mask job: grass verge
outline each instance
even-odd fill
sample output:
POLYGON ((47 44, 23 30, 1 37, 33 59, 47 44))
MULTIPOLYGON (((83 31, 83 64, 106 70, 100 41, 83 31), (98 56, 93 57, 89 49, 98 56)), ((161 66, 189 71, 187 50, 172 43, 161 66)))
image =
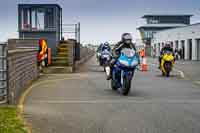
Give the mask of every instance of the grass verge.
POLYGON ((18 114, 18 110, 17 107, 11 106, 0 106, 0 133, 28 133, 28 131, 27 131, 25 126, 23 122, 20 118, 18 114))

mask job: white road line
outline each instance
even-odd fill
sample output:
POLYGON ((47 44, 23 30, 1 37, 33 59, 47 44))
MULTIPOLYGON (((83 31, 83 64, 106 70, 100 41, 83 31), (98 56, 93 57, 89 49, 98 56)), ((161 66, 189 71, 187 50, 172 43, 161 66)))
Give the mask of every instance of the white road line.
POLYGON ((194 83, 198 84, 199 85, 200 85, 200 81, 194 81, 194 83))
POLYGON ((88 77, 88 74, 87 73, 83 73, 79 74, 81 73, 77 73, 69 74, 71 73, 67 74, 46 74, 40 73, 40 76, 64 76, 73 77, 71 76, 76 77, 88 77))
POLYGON ((181 79, 182 78, 185 78, 184 72, 179 70, 174 69, 180 74, 181 79))
MULTIPOLYGON (((184 72, 175 68, 174 67, 174 71, 178 72, 181 78, 185 78, 185 76, 184 72)), ((153 63, 148 63, 153 66, 157 66, 157 64, 153 63)))
POLYGON ((134 104, 162 104, 160 103, 165 104, 200 104, 200 100, 184 100, 178 99, 180 100, 176 99, 178 100, 174 99, 175 100, 164 99, 166 100, 162 99, 150 100, 152 99, 148 100, 34 100, 30 103, 43 104, 41 103, 46 104, 128 104, 126 103, 131 104, 129 103, 134 104))
POLYGON ((154 63, 149 63, 150 65, 154 66, 158 65, 154 63))
POLYGON ((7 103, 7 100, 2 100, 4 101, 0 101, 0 104, 4 104, 7 103))

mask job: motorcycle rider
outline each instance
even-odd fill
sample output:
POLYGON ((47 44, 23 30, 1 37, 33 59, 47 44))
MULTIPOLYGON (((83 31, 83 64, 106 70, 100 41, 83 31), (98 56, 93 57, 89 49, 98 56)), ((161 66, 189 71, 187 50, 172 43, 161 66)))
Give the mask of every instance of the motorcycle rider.
POLYGON ((101 49, 102 45, 102 42, 98 47, 96 51, 97 54, 96 55, 97 60, 99 60, 100 56, 101 49))
POLYGON ((161 48, 159 59, 159 68, 158 66, 159 70, 161 66, 161 61, 163 56, 166 51, 169 51, 173 53, 173 57, 174 56, 173 49, 168 41, 162 49, 161 48))
POLYGON ((97 49, 97 52, 101 52, 101 50, 104 44, 102 42, 97 49))
POLYGON ((108 42, 105 42, 103 46, 102 47, 102 51, 106 50, 105 49, 109 51, 111 51, 111 48, 108 42))
POLYGON ((97 48, 97 52, 101 52, 105 50, 106 48, 108 51, 112 51, 111 50, 110 46, 108 42, 104 42, 106 43, 101 43, 99 47, 97 48))
MULTIPOLYGON (((136 51, 135 43, 134 45, 132 42, 132 37, 130 33, 123 33, 121 37, 121 41, 117 43, 114 47, 113 52, 113 59, 111 60, 110 67, 112 72, 112 69, 116 61, 119 57, 122 49, 127 48, 134 49, 136 51)), ((107 78, 107 80, 110 80, 111 78, 111 73, 107 78)))

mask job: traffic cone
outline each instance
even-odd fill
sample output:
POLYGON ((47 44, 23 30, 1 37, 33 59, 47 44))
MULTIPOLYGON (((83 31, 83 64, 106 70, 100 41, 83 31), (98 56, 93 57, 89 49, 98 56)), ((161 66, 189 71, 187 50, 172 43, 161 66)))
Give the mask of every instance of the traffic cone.
POLYGON ((146 57, 143 57, 142 62, 142 66, 141 64, 142 70, 143 71, 148 71, 148 67, 146 57))

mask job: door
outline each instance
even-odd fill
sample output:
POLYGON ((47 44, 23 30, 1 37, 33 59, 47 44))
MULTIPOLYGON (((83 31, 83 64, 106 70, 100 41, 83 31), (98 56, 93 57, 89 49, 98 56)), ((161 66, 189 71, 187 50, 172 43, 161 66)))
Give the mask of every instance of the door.
POLYGON ((181 47, 182 51, 181 55, 182 53, 181 58, 184 59, 185 59, 185 41, 183 39, 181 42, 181 47))
POLYGON ((200 61, 200 39, 198 39, 196 40, 197 50, 197 60, 200 61))
POLYGON ((188 51, 189 53, 188 52, 189 56, 189 60, 192 60, 192 39, 189 39, 188 42, 188 51))

